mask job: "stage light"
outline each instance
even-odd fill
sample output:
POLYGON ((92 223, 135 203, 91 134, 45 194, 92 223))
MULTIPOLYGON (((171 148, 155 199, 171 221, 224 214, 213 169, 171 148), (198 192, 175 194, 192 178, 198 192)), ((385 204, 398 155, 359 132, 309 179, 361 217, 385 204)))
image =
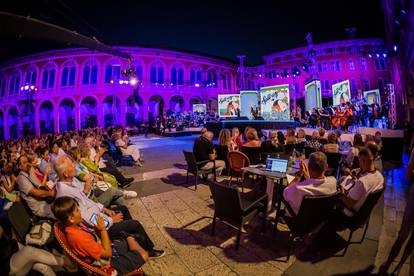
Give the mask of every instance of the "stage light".
POLYGON ((279 78, 280 76, 279 72, 278 74, 277 72, 276 77, 279 78))
POLYGON ((130 79, 130 84, 134 86, 138 83, 138 82, 137 78, 134 78, 134 77, 130 79))
POLYGON ((24 89, 24 86, 21 86, 21 91, 25 90, 24 89))
POLYGON ((396 46, 398 45, 394 45, 393 48, 394 52, 397 52, 398 47, 396 46))
POLYGON ((130 81, 126 80, 125 79, 124 84, 128 84, 129 82, 130 81))
POLYGON ((113 84, 115 82, 112 80, 110 80, 110 83, 113 84))
POLYGON ((370 52, 368 55, 369 58, 372 58, 372 54, 370 52))
POLYGON ((262 77, 262 74, 259 74, 259 77, 262 77))
POLYGON ((31 90, 34 90, 35 88, 34 84, 33 86, 32 84, 30 87, 31 90))
POLYGON ((376 56, 378 59, 380 55, 377 53, 376 56))
POLYGON ((386 58, 387 58, 387 54, 385 53, 383 53, 383 57, 386 58))
POLYGON ((29 90, 29 85, 25 85, 24 88, 24 90, 29 90))
POLYGON ((201 84, 197 83, 196 82, 195 87, 200 87, 200 85, 201 84))
POLYGON ((118 80, 119 84, 123 84, 123 80, 119 80, 119 82, 118 80))

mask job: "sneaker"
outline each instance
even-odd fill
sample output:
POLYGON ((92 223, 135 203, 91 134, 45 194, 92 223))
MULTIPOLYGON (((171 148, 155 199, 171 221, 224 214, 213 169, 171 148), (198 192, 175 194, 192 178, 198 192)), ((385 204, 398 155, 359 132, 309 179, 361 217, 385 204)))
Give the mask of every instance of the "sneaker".
POLYGON ((131 191, 123 190, 122 193, 123 193, 123 197, 126 198, 133 198, 137 197, 137 193, 135 191, 131 191))
POLYGON ((164 256, 165 255, 165 251, 163 250, 157 250, 153 249, 148 252, 150 258, 159 258, 164 256))

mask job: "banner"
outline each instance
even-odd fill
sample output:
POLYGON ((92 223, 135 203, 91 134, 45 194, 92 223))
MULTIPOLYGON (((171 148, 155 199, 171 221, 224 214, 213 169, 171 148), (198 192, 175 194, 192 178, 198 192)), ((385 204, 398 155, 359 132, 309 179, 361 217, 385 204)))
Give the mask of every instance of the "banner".
POLYGON ((313 109, 311 108, 318 108, 322 107, 321 85, 321 84, 319 80, 313 80, 305 85, 306 99, 305 105, 306 109, 304 110, 309 111, 313 109))
POLYGON ((206 113, 206 104, 193 104, 193 108, 192 109, 195 114, 195 112, 202 113, 206 113))
POLYGON ((218 95, 218 101, 219 117, 237 117, 237 114, 240 113, 240 95, 238 94, 224 94, 222 95, 218 95))
POLYGON ((241 111, 241 116, 243 117, 247 117, 250 119, 254 119, 254 118, 259 116, 260 112, 259 113, 260 107, 260 96, 258 92, 256 91, 240 91, 241 111))
POLYGON ((381 101, 379 88, 374 90, 364 91, 364 96, 367 101, 368 106, 369 105, 374 104, 374 100, 376 99, 378 104, 381 105, 381 101))
POLYGON ((287 84, 285 85, 281 85, 265 87, 261 87, 261 109, 263 119, 278 120, 290 120, 289 95, 289 85, 287 84))
POLYGON ((349 80, 345 80, 345 81, 340 82, 332 85, 333 97, 333 106, 336 106, 343 103, 349 102, 351 98, 350 87, 349 80))

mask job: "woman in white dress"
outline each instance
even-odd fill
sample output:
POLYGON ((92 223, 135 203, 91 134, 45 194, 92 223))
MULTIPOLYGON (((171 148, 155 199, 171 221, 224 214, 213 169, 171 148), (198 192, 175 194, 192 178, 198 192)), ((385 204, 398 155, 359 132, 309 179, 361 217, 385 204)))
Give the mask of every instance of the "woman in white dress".
POLYGON ((128 145, 128 140, 123 140, 121 137, 121 133, 118 132, 114 134, 115 141, 115 145, 121 149, 123 155, 131 155, 137 165, 142 166, 143 159, 137 146, 138 145, 128 145))

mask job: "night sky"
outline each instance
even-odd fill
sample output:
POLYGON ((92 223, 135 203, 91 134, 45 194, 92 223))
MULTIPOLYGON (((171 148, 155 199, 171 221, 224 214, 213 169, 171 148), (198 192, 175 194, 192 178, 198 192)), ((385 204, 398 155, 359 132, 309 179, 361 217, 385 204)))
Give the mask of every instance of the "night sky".
MULTIPOLYGON (((277 51, 306 45, 305 35, 311 31, 315 43, 349 38, 344 28, 353 27, 358 28, 357 37, 384 37, 384 26, 380 0, 293 1, 274 0, 270 1, 251 0, 247 1, 206 0, 192 1, 161 1, 119 0, 115 1, 41 0, 24 1, 14 0, 2 0, 0 10, 31 17, 62 26, 88 36, 95 36, 102 42, 113 45, 134 45, 159 47, 198 52, 234 60, 238 54, 246 54, 248 63, 253 65, 262 63, 262 56, 277 51)), ((65 47, 52 41, 41 41, 30 39, 18 39, 0 34, 2 43, 0 43, 0 60, 40 51, 65 47)))

